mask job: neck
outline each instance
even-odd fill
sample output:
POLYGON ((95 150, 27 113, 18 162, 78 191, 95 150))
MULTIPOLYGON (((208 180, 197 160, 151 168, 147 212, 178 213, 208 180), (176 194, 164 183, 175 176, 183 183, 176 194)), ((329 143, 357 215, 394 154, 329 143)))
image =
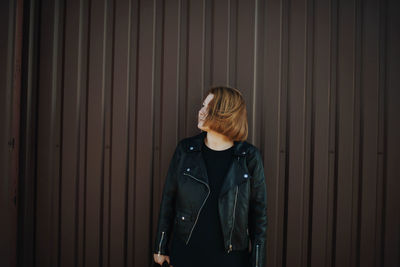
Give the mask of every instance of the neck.
POLYGON ((204 140, 206 145, 210 148, 214 150, 224 150, 229 148, 233 146, 234 144, 234 142, 226 136, 221 134, 214 131, 207 131, 207 134, 205 140, 204 140))

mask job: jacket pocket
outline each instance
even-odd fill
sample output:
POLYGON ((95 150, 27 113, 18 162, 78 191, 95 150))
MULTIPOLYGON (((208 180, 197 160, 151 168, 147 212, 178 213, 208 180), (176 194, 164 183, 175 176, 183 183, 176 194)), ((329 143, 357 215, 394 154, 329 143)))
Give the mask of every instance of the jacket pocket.
POLYGON ((190 214, 183 212, 177 212, 175 218, 175 225, 174 230, 178 237, 182 239, 183 240, 185 240, 190 231, 191 226, 192 224, 192 220, 190 214))

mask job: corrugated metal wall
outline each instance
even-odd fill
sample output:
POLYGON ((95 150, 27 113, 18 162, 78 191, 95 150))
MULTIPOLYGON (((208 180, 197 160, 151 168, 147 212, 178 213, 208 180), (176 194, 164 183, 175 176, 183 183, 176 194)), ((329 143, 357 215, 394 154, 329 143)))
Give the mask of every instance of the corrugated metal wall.
MULTIPOLYGON (((227 84, 239 88, 244 94, 248 106, 249 140, 262 150, 268 187, 268 231, 267 266, 400 266, 400 196, 400 129, 399 122, 400 106, 399 3, 395 0, 223 0, 219 1, 155 0, 100 0, 82 1, 43 0, 32 1, 30 23, 37 25, 38 42, 36 68, 27 69, 26 75, 36 73, 37 80, 28 80, 29 90, 28 101, 36 100, 30 111, 35 114, 35 140, 27 145, 27 149, 34 152, 34 182, 29 188, 34 197, 25 199, 25 209, 33 207, 34 215, 25 230, 25 256, 20 261, 27 266, 150 266, 153 240, 162 188, 171 155, 178 140, 197 133, 197 114, 204 92, 210 85, 227 84), (29 236, 29 225, 34 230, 29 236)), ((29 38, 31 46, 30 54, 35 53, 33 36, 29 38)))

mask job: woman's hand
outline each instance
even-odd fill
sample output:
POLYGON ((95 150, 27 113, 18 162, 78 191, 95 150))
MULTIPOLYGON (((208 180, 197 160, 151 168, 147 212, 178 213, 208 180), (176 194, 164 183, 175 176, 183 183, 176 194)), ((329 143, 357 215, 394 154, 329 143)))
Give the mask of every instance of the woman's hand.
MULTIPOLYGON (((161 266, 162 265, 164 261, 167 261, 169 265, 170 264, 170 260, 169 256, 165 255, 157 254, 153 254, 154 261, 161 266)), ((169 266, 173 267, 172 265, 169 266)))

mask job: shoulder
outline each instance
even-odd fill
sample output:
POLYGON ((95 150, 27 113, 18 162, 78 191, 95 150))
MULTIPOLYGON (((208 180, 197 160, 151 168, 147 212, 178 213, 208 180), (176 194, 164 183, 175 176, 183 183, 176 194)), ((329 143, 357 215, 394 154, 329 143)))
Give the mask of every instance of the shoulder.
POLYGON ((263 159, 259 148, 256 146, 246 141, 244 141, 243 144, 243 146, 246 152, 246 160, 247 166, 251 172, 258 168, 263 168, 263 159))
MULTIPOLYGON (((201 133, 183 138, 178 142, 178 146, 181 151, 188 152, 199 151, 201 148, 204 139, 206 135, 206 132, 201 132, 201 133)), ((245 156, 248 158, 252 158, 261 156, 260 155, 260 150, 254 145, 248 141, 235 141, 234 144, 235 148, 234 149, 234 153, 239 156, 245 156)))
POLYGON ((241 143, 240 141, 243 150, 245 150, 249 156, 250 155, 255 153, 259 153, 259 149, 254 145, 251 143, 247 141, 242 141, 241 143))
POLYGON ((201 132, 201 133, 183 138, 178 142, 177 146, 181 151, 185 151, 188 152, 200 150, 203 142, 204 137, 206 136, 206 132, 201 132))

